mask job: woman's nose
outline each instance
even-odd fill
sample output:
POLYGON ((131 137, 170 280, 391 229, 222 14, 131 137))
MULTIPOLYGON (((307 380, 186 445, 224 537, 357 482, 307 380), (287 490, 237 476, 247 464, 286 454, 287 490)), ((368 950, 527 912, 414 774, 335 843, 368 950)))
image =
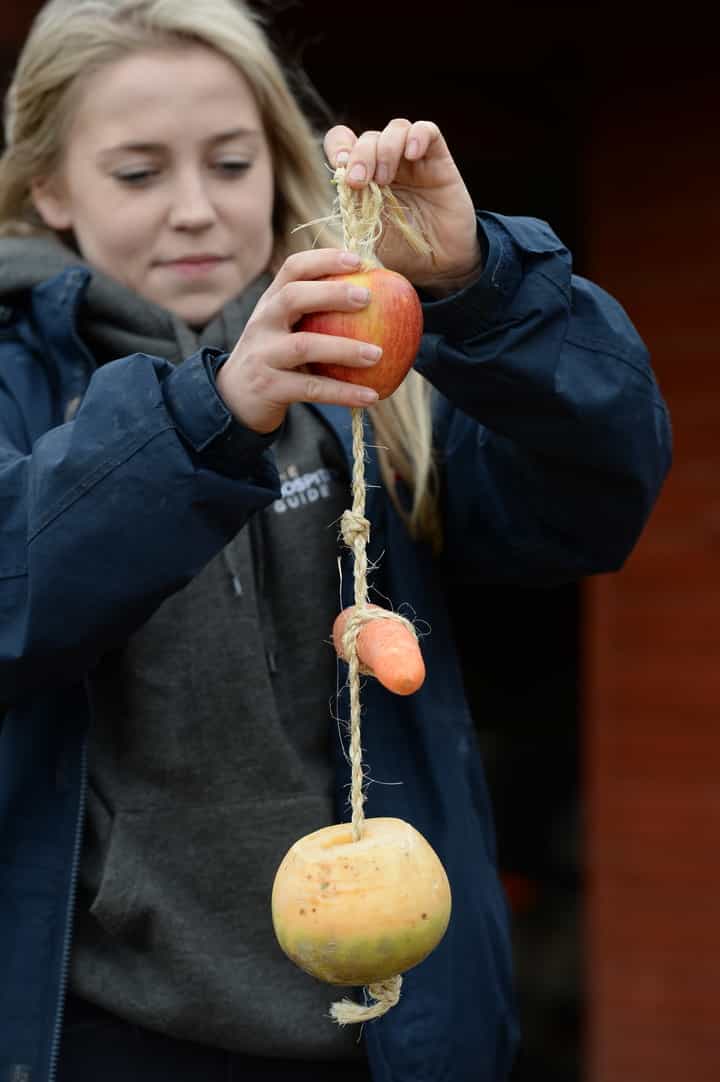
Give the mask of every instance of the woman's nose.
POLYGON ((192 229, 196 230, 205 228, 214 222, 216 215, 214 206, 203 177, 193 172, 179 177, 173 189, 170 213, 170 224, 177 229, 192 229))

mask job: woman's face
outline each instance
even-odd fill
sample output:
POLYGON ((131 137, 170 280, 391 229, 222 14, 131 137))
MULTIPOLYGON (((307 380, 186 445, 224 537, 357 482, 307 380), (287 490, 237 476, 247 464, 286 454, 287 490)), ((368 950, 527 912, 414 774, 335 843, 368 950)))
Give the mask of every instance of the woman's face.
POLYGON ((257 106, 246 79, 228 59, 202 45, 136 53, 89 75, 72 122, 58 174, 33 184, 34 203, 46 223, 56 231, 72 230, 80 252, 87 261, 149 300, 174 312, 192 326, 202 326, 269 265, 273 244, 272 219, 274 195, 272 161, 257 106))

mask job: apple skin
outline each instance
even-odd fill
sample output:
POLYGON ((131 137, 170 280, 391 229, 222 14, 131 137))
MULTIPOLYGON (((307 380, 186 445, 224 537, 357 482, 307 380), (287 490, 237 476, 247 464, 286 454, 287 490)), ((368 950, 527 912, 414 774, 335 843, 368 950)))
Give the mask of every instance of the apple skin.
POLYGON ((295 330, 340 336, 372 343, 383 348, 383 355, 373 367, 357 368, 339 364, 308 364, 308 370, 315 374, 375 389, 380 399, 388 398, 400 385, 415 361, 423 330, 422 308, 415 289, 405 277, 396 272, 381 267, 340 275, 327 276, 326 280, 344 281, 348 284, 368 288, 371 294, 369 304, 360 311, 348 312, 326 311, 307 314, 296 325, 295 330))

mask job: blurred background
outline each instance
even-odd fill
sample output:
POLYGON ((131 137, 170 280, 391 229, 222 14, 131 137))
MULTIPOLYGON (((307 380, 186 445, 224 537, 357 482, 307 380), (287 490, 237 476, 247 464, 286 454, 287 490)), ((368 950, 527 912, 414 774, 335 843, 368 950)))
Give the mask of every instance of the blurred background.
MULTIPOLYGON (((267 14, 278 51, 305 70, 330 109, 330 120, 358 129, 382 127, 392 116, 433 119, 440 125, 480 208, 545 218, 574 253, 576 272, 593 279, 619 298, 647 342, 673 419, 676 461, 659 503, 633 555, 621 571, 555 590, 483 589, 453 600, 455 623, 495 808, 501 868, 512 910, 523 1041, 511 1082, 716 1082, 720 1077, 720 862, 720 645, 720 359, 718 139, 720 92, 716 45, 703 13, 687 5, 667 8, 495 4, 492 12, 455 0, 423 15, 411 0, 355 7, 325 0, 256 3, 267 14)), ((40 4, 35 0, 16 0, 0 21, 0 73, 5 87, 21 40, 40 4)))

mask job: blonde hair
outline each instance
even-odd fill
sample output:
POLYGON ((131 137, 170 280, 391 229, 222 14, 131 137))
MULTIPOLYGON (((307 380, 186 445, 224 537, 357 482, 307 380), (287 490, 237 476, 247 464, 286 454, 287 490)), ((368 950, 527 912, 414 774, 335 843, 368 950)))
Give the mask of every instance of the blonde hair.
MULTIPOLYGON (((319 101, 308 81, 297 71, 294 91, 266 33, 261 16, 240 0, 49 0, 36 16, 18 60, 5 102, 5 149, 0 160, 0 234, 30 235, 49 231, 32 206, 31 180, 51 175, 60 165, 66 135, 86 77, 105 65, 139 50, 188 44, 204 44, 230 59, 247 79, 257 102, 272 155, 276 195, 273 264, 277 265, 292 252, 319 244, 338 246, 341 240, 330 224, 311 230, 295 228, 300 224, 328 218, 333 192, 319 137, 295 95, 304 93, 318 105, 319 101)), ((430 385, 412 370, 394 395, 370 408, 384 484, 412 535, 439 547, 438 477, 432 447, 430 385), (408 508, 398 493, 399 479, 412 493, 408 508)))

